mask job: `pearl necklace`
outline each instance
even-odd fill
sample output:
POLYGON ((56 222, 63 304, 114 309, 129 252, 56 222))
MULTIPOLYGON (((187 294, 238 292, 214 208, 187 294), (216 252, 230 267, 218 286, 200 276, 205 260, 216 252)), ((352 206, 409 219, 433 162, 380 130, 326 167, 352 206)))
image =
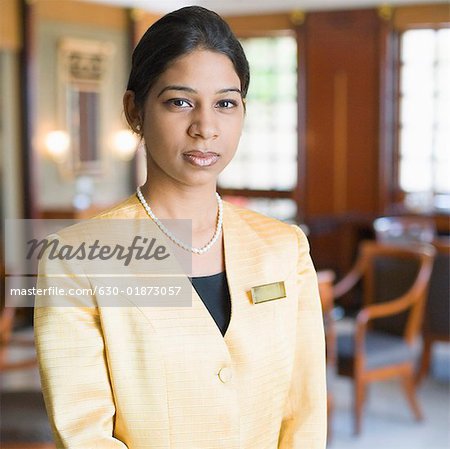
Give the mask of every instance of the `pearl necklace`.
POLYGON ((137 187, 136 192, 138 198, 144 208, 149 216, 156 224, 161 231, 171 240, 176 244, 182 248, 193 253, 198 254, 202 254, 210 250, 212 246, 216 243, 222 229, 223 221, 223 207, 222 200, 219 194, 216 191, 216 195, 218 206, 218 217, 215 232, 211 240, 207 244, 200 248, 196 248, 188 245, 182 242, 169 231, 161 222, 156 216, 142 194, 140 187, 137 187))

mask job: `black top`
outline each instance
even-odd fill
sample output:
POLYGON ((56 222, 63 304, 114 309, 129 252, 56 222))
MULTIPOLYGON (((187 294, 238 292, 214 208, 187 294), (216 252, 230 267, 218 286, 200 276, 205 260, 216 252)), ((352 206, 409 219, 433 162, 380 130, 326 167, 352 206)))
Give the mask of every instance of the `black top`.
POLYGON ((224 336, 229 324, 231 316, 231 300, 225 271, 213 275, 189 278, 191 281, 195 289, 219 328, 223 336, 224 336))

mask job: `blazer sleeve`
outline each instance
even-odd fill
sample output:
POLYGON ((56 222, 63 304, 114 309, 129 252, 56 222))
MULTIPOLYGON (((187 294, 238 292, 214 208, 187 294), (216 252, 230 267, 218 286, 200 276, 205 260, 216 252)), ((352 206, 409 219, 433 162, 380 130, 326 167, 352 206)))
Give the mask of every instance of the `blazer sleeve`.
POLYGON ((326 448, 327 414, 325 355, 325 343, 322 313, 316 273, 309 252, 309 245, 303 232, 295 225, 298 241, 298 263, 297 267, 298 305, 296 344, 294 364, 290 388, 281 426, 278 449, 322 449, 326 448))
POLYGON ((64 296, 55 294, 50 287, 64 288, 67 294, 70 289, 90 289, 90 284, 87 278, 82 276, 74 277, 68 261, 40 259, 39 272, 35 302, 34 318, 35 340, 43 394, 57 449, 79 449, 83 448, 110 449, 128 449, 123 442, 113 436, 115 408, 107 366, 104 343, 98 309, 95 305, 95 299, 88 290, 73 292, 64 296), (59 277, 45 277, 50 264, 52 273, 58 272, 59 277), (45 292, 38 289, 50 289, 45 292))

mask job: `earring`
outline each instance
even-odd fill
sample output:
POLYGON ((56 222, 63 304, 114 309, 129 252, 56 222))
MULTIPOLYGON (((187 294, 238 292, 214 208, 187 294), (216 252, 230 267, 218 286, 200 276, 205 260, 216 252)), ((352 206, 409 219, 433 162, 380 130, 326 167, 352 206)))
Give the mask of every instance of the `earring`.
POLYGON ((136 129, 139 133, 141 130, 141 124, 137 124, 136 127, 136 129))

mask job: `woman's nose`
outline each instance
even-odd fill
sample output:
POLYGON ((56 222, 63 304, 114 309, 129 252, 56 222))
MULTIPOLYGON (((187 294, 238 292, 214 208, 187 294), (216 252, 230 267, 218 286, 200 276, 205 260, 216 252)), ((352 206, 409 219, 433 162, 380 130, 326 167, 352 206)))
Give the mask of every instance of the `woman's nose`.
POLYGON ((192 137, 197 138, 201 138, 207 140, 216 138, 219 134, 218 126, 214 112, 216 112, 203 109, 198 111, 193 114, 191 123, 188 130, 188 134, 192 137))

